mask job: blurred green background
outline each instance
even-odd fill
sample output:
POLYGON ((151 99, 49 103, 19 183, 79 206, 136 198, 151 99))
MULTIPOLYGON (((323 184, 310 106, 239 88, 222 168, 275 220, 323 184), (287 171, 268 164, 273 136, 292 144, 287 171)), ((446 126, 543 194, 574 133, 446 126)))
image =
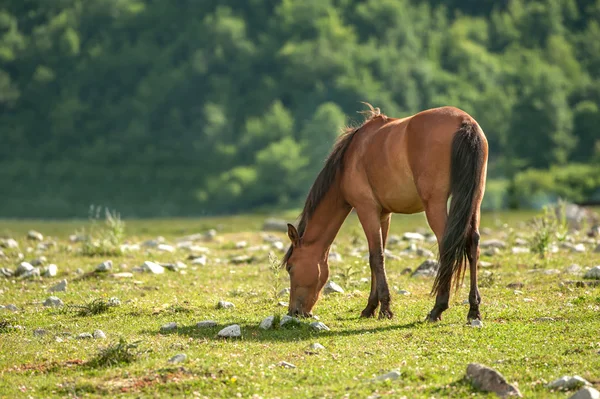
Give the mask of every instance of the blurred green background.
POLYGON ((298 207, 303 200, 342 126, 361 121, 362 101, 370 102, 392 117, 405 116, 434 106, 451 105, 464 109, 479 121, 489 140, 491 153, 484 209, 532 208, 561 196, 572 201, 600 201, 600 0, 363 0, 2 0, 0 7, 0 217, 85 217, 91 204, 113 207, 125 217, 203 216, 298 207))

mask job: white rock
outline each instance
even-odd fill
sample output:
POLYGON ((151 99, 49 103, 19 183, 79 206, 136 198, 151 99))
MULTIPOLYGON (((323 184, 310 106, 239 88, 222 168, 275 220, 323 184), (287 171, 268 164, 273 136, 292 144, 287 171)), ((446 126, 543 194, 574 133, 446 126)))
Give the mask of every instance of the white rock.
POLYGON ((218 302, 217 307, 217 308, 222 309, 226 309, 235 308, 235 306, 233 303, 226 301, 222 301, 222 300, 218 302))
POLYGON ((108 261, 105 261, 96 266, 95 271, 98 272, 106 272, 112 269, 113 263, 111 260, 106 260, 108 261))
POLYGON ((547 385, 548 388, 553 389, 561 389, 568 390, 590 385, 588 381, 579 376, 575 375, 576 376, 564 376, 558 379, 553 381, 547 385))
POLYGON ((260 322, 259 327, 260 329, 267 330, 272 328, 274 319, 274 316, 268 316, 260 322))
POLYGON ((17 241, 11 238, 7 238, 9 239, 0 240, 0 246, 1 246, 8 249, 15 249, 19 248, 19 245, 17 241))
POLYGON ((172 246, 167 244, 159 244, 156 248, 158 249, 156 250, 163 252, 167 252, 171 253, 175 252, 175 247, 172 246))
POLYGON ((115 297, 110 297, 107 302, 107 305, 113 307, 117 307, 121 306, 121 302, 119 298, 115 297))
POLYGON ((600 266, 596 266, 592 268, 585 273, 584 278, 593 279, 600 279, 600 266))
POLYGON ((405 290, 398 290, 398 294, 406 296, 412 295, 411 294, 409 291, 405 290))
POLYGON ((33 333, 34 336, 45 336, 47 334, 47 330, 40 328, 38 328, 34 330, 33 333))
POLYGON ((89 333, 81 333, 74 338, 79 339, 92 339, 93 337, 93 335, 89 333))
POLYGON ((235 324, 224 328, 218 332, 218 336, 223 337, 228 337, 232 338, 241 336, 241 330, 239 325, 235 324))
POLYGON ((511 250, 512 254, 521 254, 530 253, 530 249, 525 247, 513 247, 511 250))
POLYGON ((581 272, 582 268, 577 264, 573 264, 569 266, 565 269, 565 273, 576 274, 580 272, 581 272))
POLYGON ((240 241, 236 243, 235 246, 236 249, 242 249, 247 247, 248 245, 249 244, 245 241, 240 241))
POLYGON ((591 387, 584 387, 571 396, 569 399, 600 399, 600 392, 597 390, 591 387))
POLYGON ((211 328, 216 326, 217 324, 217 322, 212 320, 205 320, 197 323, 196 326, 198 328, 211 328))
POLYGON ((572 250, 573 252, 582 253, 586 252, 586 248, 584 244, 580 243, 574 246, 572 250))
POLYGON ((57 275, 58 269, 56 265, 54 264, 49 264, 44 271, 43 276, 48 277, 54 277, 57 275))
POLYGON ((49 292, 63 292, 67 291, 67 287, 68 283, 66 279, 63 279, 58 283, 48 289, 49 292))
POLYGON ((47 307, 60 307, 64 306, 64 305, 63 301, 59 298, 54 296, 51 296, 44 301, 43 305, 47 307))
POLYGON ((34 230, 30 230, 27 235, 27 239, 32 240, 43 241, 43 235, 40 233, 34 230))
POLYGON ((312 343, 310 347, 311 350, 324 350, 325 348, 324 346, 319 343, 312 343))
POLYGON ((170 363, 181 363, 186 361, 187 359, 187 355, 182 353, 174 356, 167 361, 170 363))
POLYGON ((411 275, 412 277, 416 277, 420 276, 431 277, 435 276, 439 267, 439 265, 437 261, 433 260, 425 260, 411 275))
POLYGON ((206 266, 207 262, 207 258, 206 255, 202 255, 194 259, 190 262, 195 265, 199 265, 206 266))
POLYGON ((25 274, 34 270, 34 266, 32 265, 28 262, 21 262, 17 268, 15 272, 15 276, 20 276, 25 274))
POLYGON ((472 321, 471 319, 471 327, 480 328, 484 327, 482 321, 477 319, 473 319, 472 321))
POLYGON ((398 379, 401 375, 400 371, 394 370, 382 375, 377 377, 376 380, 382 381, 389 380, 394 380, 398 379))
POLYGON ((146 272, 148 272, 154 274, 163 274, 165 270, 162 266, 157 263, 150 261, 145 261, 142 266, 142 269, 146 272))
POLYGON ((324 287, 324 294, 340 293, 344 293, 344 291, 339 285, 332 281, 328 281, 324 287))
POLYGON ((280 322, 280 326, 282 327, 287 324, 290 323, 297 323, 299 322, 298 319, 288 315, 284 315, 281 319, 280 322))
POLYGON ((278 293, 278 297, 286 297, 290 295, 290 288, 284 288, 278 293))
POLYGON ((342 257, 339 253, 335 252, 329 252, 329 254, 328 258, 329 262, 340 262, 342 261, 342 257))
POLYGON ((319 321, 315 322, 310 323, 310 327, 318 331, 330 331, 330 328, 323 323, 319 321))
POLYGON ((111 275, 111 277, 119 279, 126 278, 131 278, 133 277, 133 273, 129 272, 123 272, 119 273, 116 273, 111 275))
POLYGON ((41 256, 39 257, 34 259, 29 263, 34 266, 41 266, 47 262, 47 258, 45 256, 41 256))
POLYGON ((427 249, 418 248, 416 252, 417 255, 423 257, 432 258, 435 256, 433 252, 427 249))
POLYGON ((279 251, 283 251, 285 250, 285 246, 283 242, 280 241, 276 241, 272 243, 272 247, 278 250, 279 251))
POLYGON ((282 361, 278 363, 278 366, 280 366, 284 368, 296 368, 296 366, 292 364, 285 361, 282 361))
POLYGON ((160 328, 160 332, 168 332, 176 330, 178 325, 177 324, 176 322, 171 322, 166 324, 165 324, 160 328))
POLYGON ((101 330, 95 330, 93 333, 93 338, 96 339, 106 339, 106 337, 105 333, 101 330))
POLYGON ((426 239, 425 238, 422 234, 413 232, 408 232, 404 233, 402 238, 405 240, 412 241, 423 241, 426 239))
POLYGON ((288 302, 280 301, 278 302, 278 306, 283 307, 288 307, 289 305, 289 303, 288 302))
POLYGON ((501 240, 495 239, 491 239, 480 242, 480 246, 481 248, 486 249, 490 248, 503 249, 507 246, 505 242, 501 240))
POLYGON ((158 239, 152 240, 148 240, 144 242, 141 244, 143 247, 152 248, 156 248, 161 244, 165 242, 165 241, 164 237, 160 236, 156 238, 158 239))

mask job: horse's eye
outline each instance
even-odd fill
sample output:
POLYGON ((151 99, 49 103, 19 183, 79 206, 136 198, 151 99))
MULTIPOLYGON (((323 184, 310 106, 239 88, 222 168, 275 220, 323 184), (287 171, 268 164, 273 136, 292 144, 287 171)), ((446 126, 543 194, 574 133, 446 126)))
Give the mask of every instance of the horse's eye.
POLYGON ((293 266, 292 264, 288 263, 286 265, 286 272, 287 270, 288 274, 293 266))

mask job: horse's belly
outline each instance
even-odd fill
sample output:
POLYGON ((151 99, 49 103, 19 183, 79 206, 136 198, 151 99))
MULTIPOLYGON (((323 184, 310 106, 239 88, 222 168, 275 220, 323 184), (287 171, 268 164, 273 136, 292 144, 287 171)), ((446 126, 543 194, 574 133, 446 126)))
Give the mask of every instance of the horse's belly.
POLYGON ((424 210, 422 202, 412 179, 401 181, 389 179, 377 195, 382 206, 386 211, 394 213, 409 214, 421 212, 424 210))

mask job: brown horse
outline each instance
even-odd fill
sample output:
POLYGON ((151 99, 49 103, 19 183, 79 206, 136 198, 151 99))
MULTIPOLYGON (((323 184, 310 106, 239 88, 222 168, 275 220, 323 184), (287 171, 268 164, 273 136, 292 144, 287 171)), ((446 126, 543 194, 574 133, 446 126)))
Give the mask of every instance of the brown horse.
POLYGON ((425 211, 427 220, 437 239, 439 251, 439 267, 431 292, 436 294, 435 304, 428 316, 429 321, 440 321, 442 312, 447 309, 452 282, 458 287, 463 281, 467 262, 470 267, 470 286, 468 319, 480 319, 479 305, 481 300, 477 284, 477 263, 479 256, 479 238, 480 206, 484 193, 487 167, 488 145, 484 133, 475 120, 464 111, 451 107, 430 109, 402 119, 389 118, 370 106, 369 116, 360 127, 348 129, 340 136, 309 192, 297 229, 288 223, 288 235, 292 243, 283 261, 290 276, 291 288, 289 307, 289 315, 309 316, 329 276, 328 256, 330 247, 346 217, 354 207, 368 240, 371 275, 371 288, 367 306, 361 313, 361 317, 373 317, 380 304, 379 318, 394 316, 389 306, 391 300, 384 264, 384 251, 392 213, 410 214, 425 211), (448 198, 452 197, 448 212, 448 198))

